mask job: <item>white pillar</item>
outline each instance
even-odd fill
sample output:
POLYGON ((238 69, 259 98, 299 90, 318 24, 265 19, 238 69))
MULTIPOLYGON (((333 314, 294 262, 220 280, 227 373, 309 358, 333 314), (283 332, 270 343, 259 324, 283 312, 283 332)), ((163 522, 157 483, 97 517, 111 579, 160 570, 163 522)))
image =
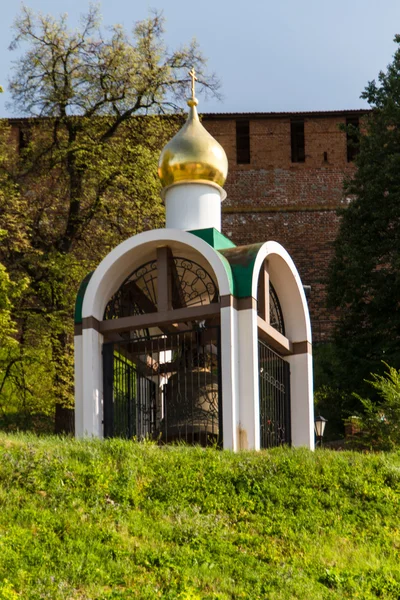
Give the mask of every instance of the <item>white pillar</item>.
POLYGON ((103 437, 103 382, 102 356, 102 350, 103 336, 93 328, 83 329, 82 336, 82 371, 84 375, 83 381, 82 424, 80 435, 84 436, 103 437))
POLYGON ((239 388, 240 414, 240 448, 260 450, 260 419, 259 396, 258 338, 257 319, 257 311, 252 308, 238 311, 239 335, 238 345, 239 349, 239 371, 240 375, 239 388))
POLYGON ((238 331, 237 312, 232 306, 221 308, 220 315, 221 337, 221 368, 222 390, 223 434, 223 448, 235 451, 239 450, 239 441, 238 437, 239 425, 239 382, 238 359, 238 331))
POLYGON ((290 381, 291 405, 291 427, 292 445, 295 447, 304 446, 312 450, 314 449, 314 423, 313 390, 312 355, 308 353, 290 355, 287 360, 290 364, 290 370, 291 374, 290 381))
POLYGON ((185 182, 172 185, 164 190, 164 197, 166 209, 166 228, 189 230, 193 230, 210 228, 214 228, 221 232, 221 202, 225 199, 226 194, 222 188, 216 184, 206 183, 185 182))
POLYGON ((82 361, 83 357, 82 350, 82 335, 74 335, 74 363, 75 367, 74 374, 75 400, 75 437, 83 437, 83 368, 82 361))

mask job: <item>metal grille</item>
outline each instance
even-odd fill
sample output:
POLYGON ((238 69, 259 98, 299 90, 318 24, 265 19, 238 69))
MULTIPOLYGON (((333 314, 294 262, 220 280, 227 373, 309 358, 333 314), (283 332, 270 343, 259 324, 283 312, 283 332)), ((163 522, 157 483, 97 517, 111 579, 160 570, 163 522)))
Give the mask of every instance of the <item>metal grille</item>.
POLYGON ((269 291, 269 296, 270 316, 269 314, 270 321, 270 325, 273 327, 283 335, 285 335, 285 330, 283 316, 279 300, 276 292, 272 284, 270 282, 269 291))
POLYGON ((104 433, 106 437, 151 438, 163 443, 182 441, 192 444, 222 444, 222 407, 219 350, 219 328, 213 327, 206 329, 191 330, 126 340, 103 344, 104 400, 104 433))
POLYGON ((259 377, 260 399, 260 443, 262 448, 269 448, 291 443, 290 400, 290 368, 289 363, 284 360, 267 345, 259 340, 258 344, 259 354, 259 377))
MULTIPOLYGON (((104 319, 112 319, 141 314, 156 312, 157 308, 157 293, 158 279, 157 260, 152 260, 135 269, 126 279, 108 303, 105 310, 104 319)), ((203 304, 207 304, 218 301, 218 289, 211 275, 200 265, 194 261, 181 257, 172 257, 171 266, 173 273, 172 304, 174 308, 188 307, 203 304)))
MULTIPOLYGON (((284 335, 285 335, 285 328, 282 310, 280 304, 278 296, 274 287, 270 281, 269 284, 269 322, 271 326, 284 335)), ((262 287, 262 279, 261 274, 258 281, 258 285, 257 296, 259 300, 263 294, 262 287)), ((262 309, 259 302, 258 304, 258 314, 261 318, 265 319, 265 315, 262 313, 262 309)))

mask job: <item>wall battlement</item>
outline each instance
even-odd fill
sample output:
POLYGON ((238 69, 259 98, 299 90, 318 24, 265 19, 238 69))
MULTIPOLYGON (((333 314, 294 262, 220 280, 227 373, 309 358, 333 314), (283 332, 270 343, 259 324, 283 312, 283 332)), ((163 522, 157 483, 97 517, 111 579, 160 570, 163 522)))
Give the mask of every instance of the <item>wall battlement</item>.
POLYGON ((326 309, 326 277, 339 225, 338 208, 346 207, 349 201, 343 194, 343 181, 354 172, 352 145, 345 132, 340 130, 340 126, 350 123, 357 124, 367 110, 308 113, 203 114, 203 124, 225 149, 229 163, 229 172, 225 187, 228 199, 223 203, 222 232, 238 245, 250 244, 260 239, 274 240, 283 245, 293 258, 304 284, 312 286, 309 303, 314 342, 329 341, 337 315, 326 309))

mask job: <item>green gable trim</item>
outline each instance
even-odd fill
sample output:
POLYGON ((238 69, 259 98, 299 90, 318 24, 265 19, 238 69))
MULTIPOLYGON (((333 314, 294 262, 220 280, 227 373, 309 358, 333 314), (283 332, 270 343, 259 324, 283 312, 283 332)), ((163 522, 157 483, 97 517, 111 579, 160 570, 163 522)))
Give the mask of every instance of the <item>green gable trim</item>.
POLYGON ((231 292, 235 297, 240 298, 251 296, 252 292, 252 282, 254 266, 258 253, 264 242, 250 245, 237 247, 231 240, 214 228, 206 228, 208 229, 193 230, 189 232, 205 241, 219 253, 223 261, 225 269, 229 277, 231 292))
POLYGON ((75 324, 82 324, 82 309, 85 292, 91 278, 94 272, 94 270, 84 277, 80 285, 78 293, 76 299, 75 307, 74 320, 75 324))
POLYGON ((235 247, 234 243, 217 230, 214 228, 208 228, 204 229, 188 231, 205 241, 216 250, 228 248, 235 247))
POLYGON ((248 297, 252 295, 252 282, 254 266, 259 250, 265 243, 258 243, 245 246, 224 249, 220 250, 220 254, 223 255, 228 262, 232 271, 234 282, 234 295, 238 298, 248 297))
POLYGON ((228 277, 231 294, 235 295, 235 283, 231 268, 229 263, 223 255, 221 254, 220 249, 225 248, 235 248, 235 244, 214 228, 205 228, 207 229, 193 230, 188 232, 198 237, 207 243, 219 254, 221 258, 228 277))

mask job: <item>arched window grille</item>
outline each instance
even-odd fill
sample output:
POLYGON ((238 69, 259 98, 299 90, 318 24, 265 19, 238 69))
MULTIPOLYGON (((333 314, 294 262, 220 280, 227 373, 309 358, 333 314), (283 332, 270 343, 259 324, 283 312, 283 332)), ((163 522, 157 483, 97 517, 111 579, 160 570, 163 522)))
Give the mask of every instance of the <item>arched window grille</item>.
POLYGON ((258 304, 258 315, 265 320, 267 319, 267 315, 265 314, 266 306, 269 306, 269 322, 271 326, 283 335, 285 335, 285 329, 283 315, 278 296, 274 287, 268 277, 268 283, 266 286, 265 271, 265 264, 259 274, 257 294, 258 304), (264 299, 268 289, 269 300, 267 304, 264 299))
POLYGON ((285 329, 282 311, 280 304, 279 299, 275 290, 272 284, 270 282, 269 289, 269 307, 270 325, 273 327, 283 335, 285 335, 285 329))
MULTIPOLYGON (((158 260, 152 260, 135 269, 125 280, 107 304, 104 315, 104 319, 113 319, 153 312, 157 312, 158 276, 158 260)), ((172 308, 176 309, 208 304, 218 301, 218 289, 211 275, 200 265, 196 262, 182 257, 171 256, 170 263, 170 279, 172 308)))

